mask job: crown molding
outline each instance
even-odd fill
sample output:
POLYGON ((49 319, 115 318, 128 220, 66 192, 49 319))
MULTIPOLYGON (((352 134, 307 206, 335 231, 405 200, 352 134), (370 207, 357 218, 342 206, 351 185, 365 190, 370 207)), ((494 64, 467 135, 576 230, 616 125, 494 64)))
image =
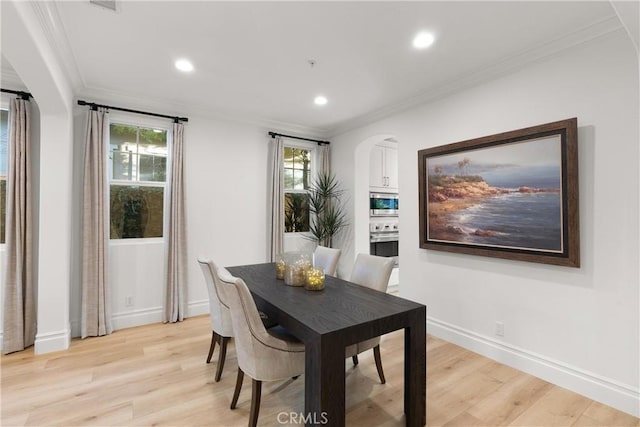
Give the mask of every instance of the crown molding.
POLYGON ((324 139, 328 129, 307 126, 260 117, 252 117, 237 115, 214 109, 209 106, 193 102, 188 104, 180 103, 170 99, 153 98, 153 99, 136 97, 122 92, 101 88, 85 88, 78 92, 78 97, 88 101, 107 104, 120 103, 122 107, 144 110, 151 110, 164 114, 171 115, 203 117, 204 116, 222 121, 229 122, 282 132, 288 132, 311 138, 324 139))
POLYGON ((28 91, 28 89, 22 81, 17 73, 12 69, 2 68, 0 71, 0 78, 1 86, 6 89, 28 91))
POLYGON ((640 55, 640 3, 637 1, 610 0, 610 3, 628 34, 630 39, 639 55, 640 55))
POLYGON ((42 28, 44 34, 54 54, 61 65, 74 92, 76 92, 81 88, 86 86, 85 82, 80 72, 74 55, 71 49, 69 41, 55 2, 51 1, 35 1, 29 2, 42 28))
POLYGON ((617 16, 613 15, 595 23, 529 49, 523 50, 507 57, 489 66, 466 75, 450 83, 422 93, 416 96, 346 121, 330 129, 326 137, 330 138, 418 106, 426 104, 453 94, 462 90, 490 81, 518 70, 534 63, 542 61, 605 36, 623 28, 617 16))

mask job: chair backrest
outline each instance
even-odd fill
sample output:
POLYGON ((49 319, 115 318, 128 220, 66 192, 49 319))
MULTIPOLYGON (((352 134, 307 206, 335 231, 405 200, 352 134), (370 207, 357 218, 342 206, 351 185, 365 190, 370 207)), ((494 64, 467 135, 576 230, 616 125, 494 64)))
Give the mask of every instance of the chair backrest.
POLYGON ((230 311, 224 290, 221 286, 217 267, 214 262, 208 259, 198 258, 198 262, 203 272, 208 290, 210 311, 211 325, 213 331, 222 336, 229 337, 234 336, 233 331, 230 311))
POLYGON ((389 280, 395 261, 391 258, 376 256, 360 253, 357 257, 351 274, 350 281, 363 286, 383 292, 386 292, 389 280))
POLYGON ((341 253, 340 249, 329 248, 322 246, 317 246, 313 256, 314 267, 320 268, 324 269, 325 275, 335 276, 339 259, 341 253))
POLYGON ((254 300, 245 282, 240 278, 222 278, 222 285, 225 289, 231 312, 231 318, 234 330, 238 332, 234 338, 239 368, 253 378, 260 378, 264 375, 261 371, 267 368, 261 361, 267 361, 264 353, 265 344, 273 339, 266 330, 260 316, 254 300))

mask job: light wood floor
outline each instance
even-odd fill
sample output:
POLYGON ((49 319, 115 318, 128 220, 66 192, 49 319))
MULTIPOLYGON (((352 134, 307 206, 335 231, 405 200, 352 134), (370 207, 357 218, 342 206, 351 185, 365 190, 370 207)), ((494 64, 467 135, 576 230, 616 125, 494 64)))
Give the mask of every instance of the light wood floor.
MULTIPOLYGON (((177 324, 153 325, 117 331, 110 336, 73 341, 68 351, 35 356, 32 349, 1 357, 1 426, 157 426, 244 426, 248 421, 251 387, 247 378, 236 410, 230 411, 229 405, 234 389, 237 364, 233 344, 229 349, 222 380, 214 384, 213 378, 217 363, 205 364, 210 338, 210 325, 208 316, 199 316, 177 324)), ((429 426, 640 426, 640 420, 441 340, 429 336, 427 343, 427 421, 429 426)), ((359 365, 354 368, 349 360, 346 364, 347 426, 403 426, 403 333, 397 332, 383 337, 381 348, 387 384, 379 383, 371 351, 361 355, 359 365)), ((279 412, 304 412, 304 376, 294 380, 264 384, 259 425, 278 426, 279 412)))

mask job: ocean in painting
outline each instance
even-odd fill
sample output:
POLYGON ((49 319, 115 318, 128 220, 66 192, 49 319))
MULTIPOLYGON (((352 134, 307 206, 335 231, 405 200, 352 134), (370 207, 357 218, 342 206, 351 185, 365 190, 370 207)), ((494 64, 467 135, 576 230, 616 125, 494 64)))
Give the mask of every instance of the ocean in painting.
POLYGON ((560 192, 528 193, 518 193, 514 192, 486 198, 471 207, 453 213, 449 219, 449 223, 458 227, 464 231, 464 235, 457 236, 457 241, 467 243, 504 247, 509 247, 556 251, 562 251, 561 208, 560 192), (477 235, 476 230, 486 231, 488 235, 477 235))
POLYGON ((482 198, 470 207, 451 213, 448 223, 464 232, 456 240, 460 242, 503 247, 523 248, 550 251, 562 251, 562 242, 561 195, 559 191, 548 191, 549 190, 559 190, 561 186, 561 174, 559 166, 529 166, 525 167, 506 167, 486 168, 478 173, 489 186, 511 192, 482 198), (516 191, 522 187, 547 191, 529 193, 516 191))

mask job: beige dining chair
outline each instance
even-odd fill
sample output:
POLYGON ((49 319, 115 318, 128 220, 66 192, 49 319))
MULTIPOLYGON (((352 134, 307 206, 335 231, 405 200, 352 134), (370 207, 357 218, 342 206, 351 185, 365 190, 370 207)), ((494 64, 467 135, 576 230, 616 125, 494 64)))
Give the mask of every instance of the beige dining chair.
POLYGON ((235 336, 235 345, 238 363, 238 374, 234 393, 231 404, 231 410, 236 408, 245 372, 252 380, 252 396, 249 423, 249 427, 256 426, 259 413, 262 381, 272 381, 295 378, 304 373, 305 361, 305 353, 304 344, 296 340, 280 327, 267 330, 262 321, 252 296, 245 282, 240 278, 230 278, 222 277, 222 282, 229 304, 235 336))
MULTIPOLYGON (((206 363, 210 363, 215 348, 216 342, 220 346, 217 370, 215 376, 215 381, 218 382, 221 377, 225 361, 228 341, 234 336, 233 331, 230 310, 219 284, 220 278, 218 274, 218 269, 214 262, 208 259, 202 258, 198 258, 198 262, 203 272, 207 287, 209 298, 209 304, 212 334, 209 352, 207 358, 206 363)), ((227 272, 230 277, 231 275, 227 272)))
MULTIPOLYGON (((386 292, 389 280, 395 261, 391 258, 376 256, 360 253, 357 257, 350 278, 350 282, 382 292, 386 292)), ((374 357, 378 373, 382 384, 386 382, 384 375, 381 359, 380 350, 380 337, 376 337, 347 347, 345 351, 345 357, 352 357, 354 365, 358 365, 358 360, 357 355, 369 349, 373 349, 374 357)))
POLYGON ((339 259, 340 258, 341 250, 322 246, 317 246, 317 247, 313 255, 313 261, 314 267, 323 269, 326 275, 336 276, 336 272, 339 259))

